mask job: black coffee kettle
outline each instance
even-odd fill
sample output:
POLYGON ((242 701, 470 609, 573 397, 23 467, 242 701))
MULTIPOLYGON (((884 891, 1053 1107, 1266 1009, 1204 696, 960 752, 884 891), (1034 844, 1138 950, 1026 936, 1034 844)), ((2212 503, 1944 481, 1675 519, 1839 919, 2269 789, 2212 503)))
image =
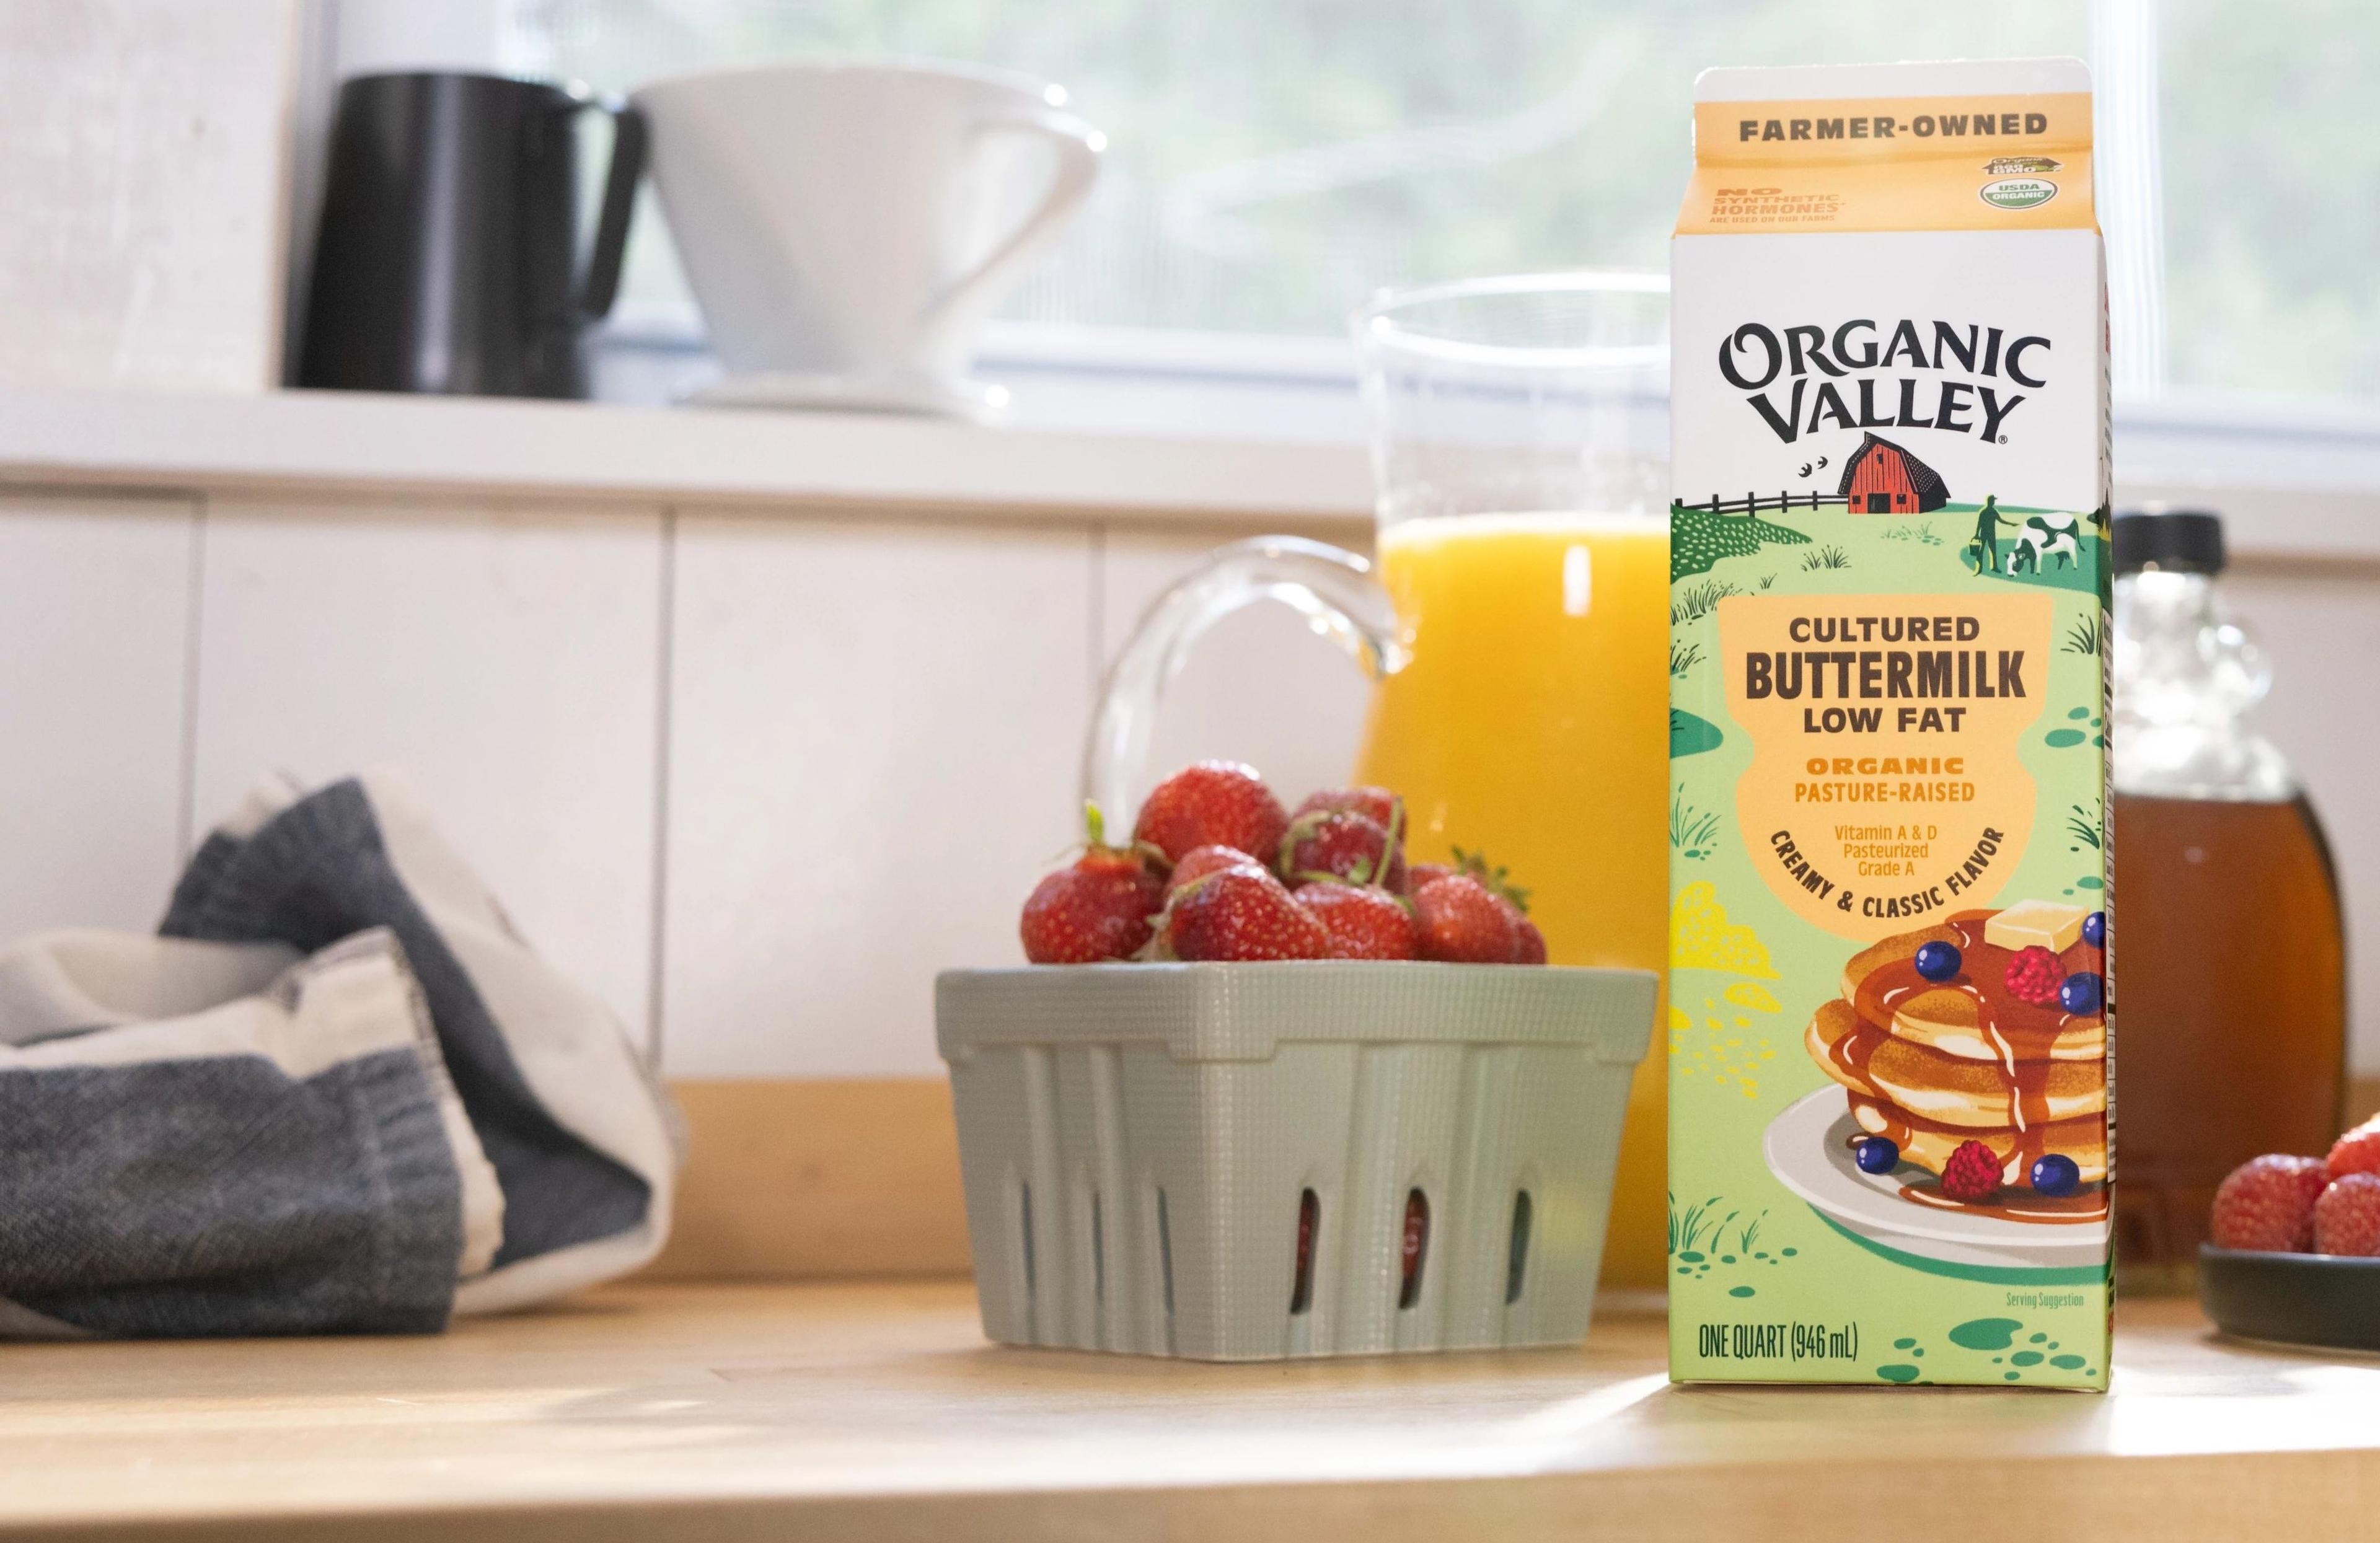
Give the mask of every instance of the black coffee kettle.
POLYGON ((616 292, 637 185, 646 159, 646 126, 633 107, 546 83, 464 72, 404 72, 350 78, 339 91, 300 352, 298 385, 378 391, 565 397, 587 395, 582 330, 609 310, 616 292), (610 114, 615 131, 601 207, 583 269, 575 258, 577 197, 576 116, 589 108, 610 114))

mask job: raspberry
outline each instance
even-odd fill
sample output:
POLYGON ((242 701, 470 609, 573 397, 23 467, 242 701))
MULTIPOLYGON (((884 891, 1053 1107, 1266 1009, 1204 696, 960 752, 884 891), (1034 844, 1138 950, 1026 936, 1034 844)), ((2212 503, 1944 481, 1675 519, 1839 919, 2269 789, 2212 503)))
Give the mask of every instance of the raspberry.
POLYGON ((2327 1172, 2334 1178, 2358 1172, 2380 1172, 2380 1117, 2374 1117, 2343 1134, 2331 1149, 2326 1161, 2327 1172))
POLYGON ((2328 1179, 2323 1160, 2304 1156, 2264 1155, 2236 1168, 2218 1187, 2210 1214, 2210 1240, 2219 1248, 2303 1252, 2313 1244, 2314 1209, 2328 1179))
POLYGON ((2020 1000, 2039 1006, 2049 1006, 2057 1003, 2064 972, 2056 954, 2041 945, 2030 945, 2019 951, 2007 966, 2004 978, 2007 989, 2020 1000))
POLYGON ((2324 1190, 2313 1208, 2313 1247, 2319 1254, 2361 1257, 2380 1256, 2380 1174, 2355 1172, 2332 1181, 2324 1190))
POLYGON ((1989 1147, 1978 1139, 1962 1142, 1953 1152, 1941 1173, 1941 1191, 1951 1199, 1968 1202, 1989 1200, 2001 1185, 2001 1162, 1989 1147))

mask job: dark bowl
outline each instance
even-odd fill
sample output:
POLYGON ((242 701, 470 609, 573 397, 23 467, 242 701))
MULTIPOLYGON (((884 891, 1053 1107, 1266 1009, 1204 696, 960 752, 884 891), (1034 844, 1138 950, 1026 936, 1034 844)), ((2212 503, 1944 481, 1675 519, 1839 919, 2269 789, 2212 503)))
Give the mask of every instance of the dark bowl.
POLYGON ((2220 1331, 2240 1337, 2330 1348, 2380 1352, 2380 1258, 2223 1249, 2207 1244, 2200 1250, 2199 1279, 2201 1306, 2220 1331))

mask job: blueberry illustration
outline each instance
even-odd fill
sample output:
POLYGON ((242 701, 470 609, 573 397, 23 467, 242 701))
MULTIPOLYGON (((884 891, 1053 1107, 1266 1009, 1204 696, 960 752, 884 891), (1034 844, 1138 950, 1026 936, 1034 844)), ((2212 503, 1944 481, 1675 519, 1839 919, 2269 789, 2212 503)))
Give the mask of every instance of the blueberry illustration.
POLYGON ((1960 950, 1953 944, 1943 942, 1928 942, 1918 948, 1914 956, 1914 966, 1924 978, 1935 982, 1948 981, 1959 973, 1962 966, 1962 957, 1960 950))
POLYGON ((2052 1153, 2036 1160, 2030 1171, 2031 1186, 2038 1194, 2052 1198, 2073 1194, 2081 1183, 2079 1169, 2073 1160, 2063 1155, 2052 1153))
POLYGON ((2095 948, 2104 948, 2106 940, 2106 918, 2104 911, 2093 911, 2084 917, 2081 929, 2081 934, 2083 941, 2095 948))
POLYGON ((1872 1174, 1881 1174, 1890 1172, 1899 1161, 1900 1152, 1896 1144, 1888 1138, 1872 1136, 1861 1138, 1855 1148, 1855 1160, 1861 1171, 1872 1174))
POLYGON ((2101 1010, 2104 995, 2102 976, 2085 971, 2069 975, 2059 986, 2058 998, 2061 1006, 2069 1014, 2086 1015, 2101 1010))

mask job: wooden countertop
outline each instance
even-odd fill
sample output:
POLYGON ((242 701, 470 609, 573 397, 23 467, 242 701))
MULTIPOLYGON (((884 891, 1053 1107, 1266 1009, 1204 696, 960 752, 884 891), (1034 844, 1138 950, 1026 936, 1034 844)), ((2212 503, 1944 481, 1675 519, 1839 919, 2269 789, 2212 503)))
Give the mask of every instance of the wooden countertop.
POLYGON ((1132 1537, 1431 1539, 1757 1536, 1781 1539, 2009 1535, 2011 1517, 2047 1537, 2345 1535, 2380 1514, 2380 1358, 2338 1360, 2214 1341, 2186 1302, 2126 1306, 2111 1395, 1944 1389, 1672 1389, 1664 1381, 1659 1316, 1607 1310, 1583 1350, 1232 1367, 992 1348, 982 1343, 965 1283, 763 1286, 634 1284, 596 1293, 560 1311, 468 1324, 440 1339, 0 1347, 0 1536, 494 1539, 1132 1537))

